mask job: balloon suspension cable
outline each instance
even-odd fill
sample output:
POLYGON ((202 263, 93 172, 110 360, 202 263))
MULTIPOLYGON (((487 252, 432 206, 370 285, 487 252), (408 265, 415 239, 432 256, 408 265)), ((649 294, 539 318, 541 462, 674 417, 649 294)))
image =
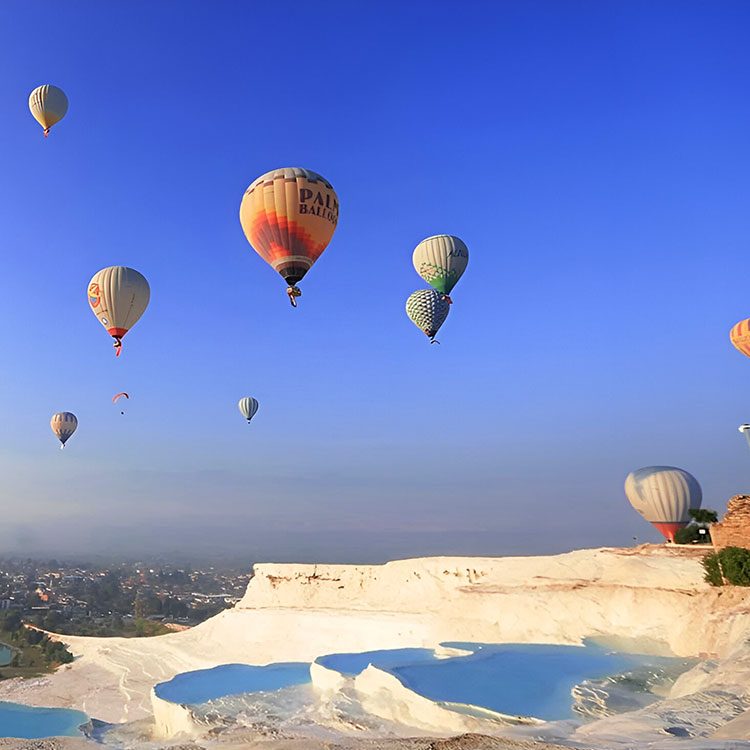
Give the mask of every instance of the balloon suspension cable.
POLYGON ((122 349, 122 342, 121 337, 116 336, 112 338, 116 339, 113 345, 116 351, 116 357, 119 357, 121 353, 122 349))
POLYGON ((291 285, 287 287, 286 292, 289 298, 292 307, 297 307, 297 303, 296 298, 302 295, 301 291, 296 285, 291 285))

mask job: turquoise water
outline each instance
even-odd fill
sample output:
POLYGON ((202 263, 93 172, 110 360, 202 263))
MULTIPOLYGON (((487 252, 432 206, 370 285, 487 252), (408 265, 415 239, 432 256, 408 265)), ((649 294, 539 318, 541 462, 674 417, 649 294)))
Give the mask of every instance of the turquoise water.
POLYGON ((0 737, 8 737, 30 739, 34 739, 58 736, 80 736, 79 727, 88 722, 88 718, 84 713, 68 709, 54 708, 36 708, 12 703, 0 702, 0 737))
POLYGON ((0 643, 0 667, 9 665, 11 663, 13 656, 13 650, 8 646, 4 644, 0 643))
POLYGON ((232 695, 263 691, 274 691, 283 688, 310 682, 309 663, 276 663, 265 666, 257 666, 238 664, 221 665, 211 669, 193 671, 177 675, 173 679, 155 686, 154 690, 158 697, 171 702, 181 704, 198 704, 232 695))
MULTIPOLYGON (((682 664, 681 660, 614 652, 592 643, 582 647, 532 644, 493 644, 447 643, 443 645, 470 651, 471 655, 437 658, 432 649, 412 648, 326 655, 316 659, 316 663, 348 676, 357 675, 371 664, 395 676, 409 689, 431 700, 476 706, 509 715, 535 717, 547 721, 574 717, 571 690, 582 683, 633 671, 633 679, 621 681, 620 693, 628 683, 648 703, 648 680, 664 671, 668 664, 673 671, 682 664)), ((262 666, 234 664, 182 674, 155 687, 156 695, 171 702, 195 705, 230 696, 274 691, 310 683, 309 665, 305 663, 281 663, 262 666)), ((623 704, 623 697, 618 694, 616 698, 623 704)))

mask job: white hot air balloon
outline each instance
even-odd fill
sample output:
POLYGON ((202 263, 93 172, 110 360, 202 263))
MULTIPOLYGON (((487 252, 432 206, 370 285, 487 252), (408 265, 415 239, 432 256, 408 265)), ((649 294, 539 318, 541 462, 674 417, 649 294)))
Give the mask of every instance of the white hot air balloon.
POLYGON ((88 287, 88 300, 91 310, 115 341, 116 356, 120 356, 122 339, 141 317, 150 300, 150 287, 144 276, 134 269, 121 266, 113 266, 101 270, 92 277, 88 287))
POLYGON ((435 336, 450 312, 450 304, 444 295, 432 289, 424 289, 412 293, 406 301, 406 310, 407 314, 414 324, 429 337, 431 343, 440 343, 435 341, 435 336))
POLYGON ((239 410, 242 415, 247 421, 249 423, 257 412, 259 407, 259 403, 254 397, 245 397, 239 400, 238 405, 239 410))
POLYGON ((50 422, 50 426, 53 432, 60 442, 62 450, 67 440, 71 437, 76 430, 78 425, 77 417, 72 412, 62 412, 53 414, 50 422))
POLYGON ((418 274, 437 291, 445 295, 450 303, 448 296, 465 271, 468 263, 468 250, 465 244, 460 238, 450 235, 436 235, 425 239, 418 244, 413 253, 413 264, 418 274))
POLYGON ((750 424, 743 424, 738 428, 740 433, 744 434, 749 446, 750 444, 750 424))
POLYGON ((670 541, 674 541, 674 535, 677 530, 687 525, 690 519, 689 510, 700 508, 702 500, 702 490, 697 480, 690 474, 682 469, 666 466, 650 466, 629 473, 625 482, 625 493, 633 508, 653 525, 670 541))
POLYGON ((51 128, 64 117, 68 109, 68 100, 64 92, 54 85, 47 84, 38 87, 32 91, 29 97, 29 107, 33 116, 44 129, 44 136, 47 137, 51 128))

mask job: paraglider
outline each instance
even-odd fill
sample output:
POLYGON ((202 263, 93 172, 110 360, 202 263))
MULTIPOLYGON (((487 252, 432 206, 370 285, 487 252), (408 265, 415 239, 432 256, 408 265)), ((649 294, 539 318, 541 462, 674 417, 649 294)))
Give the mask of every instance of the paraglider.
POLYGON ((121 355, 122 339, 141 317, 149 302, 150 296, 149 284, 143 275, 131 268, 120 266, 113 266, 101 270, 93 276, 88 286, 88 300, 91 310, 115 341, 116 357, 121 355))
MULTIPOLYGON (((116 394, 112 397, 112 403, 116 403, 122 398, 129 400, 129 395, 125 392, 121 392, 116 394)), ((124 411, 120 411, 121 415, 124 415, 124 411)))
POLYGON ((436 334, 448 316, 450 309, 450 304, 444 295, 432 289, 424 289, 412 293, 407 300, 406 305, 407 314, 414 324, 429 337, 431 343, 440 343, 435 340, 436 334))
POLYGON ((463 274, 468 264, 468 250, 464 242, 458 237, 443 234, 429 237, 418 244, 414 251, 412 259, 415 270, 433 289, 445 295, 449 304, 451 301, 449 294, 463 274))
POLYGON ((246 420, 249 423, 257 412, 259 407, 259 403, 254 397, 245 397, 239 400, 238 405, 239 411, 246 420))
POLYGON ((44 129, 44 138, 48 137, 51 127, 61 120, 68 111, 68 100, 64 92, 54 85, 47 84, 38 87, 32 91, 29 97, 29 107, 33 116, 44 129))
POLYGON ((296 298, 302 295, 297 285, 328 245, 337 225, 339 210, 338 198, 331 184, 317 173, 297 167, 273 170, 256 179, 248 188, 242 198, 239 215, 244 234, 255 251, 284 278, 288 286, 287 291, 292 306, 297 307, 296 298))
POLYGON ((666 466, 650 466, 629 473, 625 482, 625 493, 633 508, 662 533, 667 540, 673 543, 675 531, 687 525, 690 519, 689 510, 700 508, 702 500, 702 490, 696 479, 689 473, 679 468, 666 466))
POLYGON ((53 414, 50 422, 50 426, 53 432, 61 444, 61 450, 64 448, 67 441, 77 429, 78 423, 77 417, 72 412, 62 412, 53 414))
POLYGON ((737 323, 730 331, 730 340, 733 346, 744 355, 750 357, 750 319, 746 319, 737 323))

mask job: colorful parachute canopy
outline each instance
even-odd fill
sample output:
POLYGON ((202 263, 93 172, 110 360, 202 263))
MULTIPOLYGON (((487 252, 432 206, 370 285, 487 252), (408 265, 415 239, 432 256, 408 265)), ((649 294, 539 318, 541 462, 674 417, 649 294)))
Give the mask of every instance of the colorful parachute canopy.
POLYGON ((686 526, 690 519, 689 510, 700 508, 702 500, 702 490, 696 479, 689 473, 679 468, 664 466, 653 466, 639 469, 629 474, 625 482, 625 493, 633 508, 657 528, 669 541, 674 541, 674 534, 680 528, 686 526))
POLYGON ((138 272, 131 268, 120 266, 113 266, 101 270, 92 277, 88 287, 88 299, 91 310, 100 322, 114 339, 117 356, 120 354, 121 340, 140 318, 148 305, 150 297, 150 290, 147 280, 138 272))
POLYGON ((294 296, 300 295, 295 285, 302 279, 330 242, 338 222, 339 204, 335 191, 329 182, 314 172, 300 168, 283 168, 268 172, 257 179, 248 187, 241 202, 239 217, 245 236, 256 252, 282 276, 289 286, 290 299, 294 305, 294 296))
POLYGON ((450 310, 450 304, 444 295, 432 289, 426 289, 417 291, 410 295, 406 303, 406 310, 407 314, 417 327, 421 329, 434 343, 434 337, 446 319, 450 310))
POLYGON ((44 137, 48 136, 50 128, 64 117, 68 109, 68 100, 64 92, 54 85, 47 84, 38 87, 32 91, 29 97, 29 107, 33 116, 44 129, 44 137))
POLYGON ((53 432, 61 443, 61 450, 66 442, 73 434, 76 430, 78 425, 78 421, 75 415, 69 412, 54 413, 50 421, 50 425, 53 432))
POLYGON ((733 346, 744 355, 750 357, 750 319, 746 319, 737 323, 730 331, 730 340, 733 346))
POLYGON ((437 291, 448 295, 464 273, 468 263, 468 250, 464 242, 457 237, 449 235, 437 235, 428 238, 419 243, 413 252, 413 264, 418 274, 437 291))
POLYGON ((253 397, 244 397, 239 400, 238 405, 239 410, 242 415, 247 421, 249 423, 258 410, 259 406, 259 402, 253 397))
POLYGON ((121 392, 117 394, 115 394, 112 398, 112 402, 115 403, 123 397, 129 400, 129 395, 125 392, 121 392))

